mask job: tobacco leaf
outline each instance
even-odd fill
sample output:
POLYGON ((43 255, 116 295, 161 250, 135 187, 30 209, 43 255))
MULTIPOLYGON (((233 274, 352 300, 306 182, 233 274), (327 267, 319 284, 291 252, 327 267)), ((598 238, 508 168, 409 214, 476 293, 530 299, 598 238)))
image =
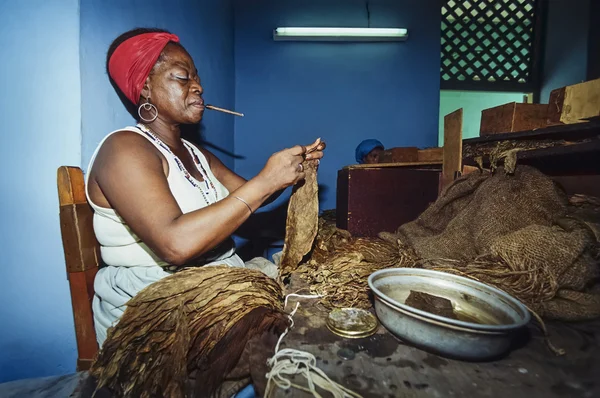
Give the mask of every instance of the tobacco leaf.
POLYGON ((304 162, 303 164, 306 176, 304 182, 296 185, 293 189, 288 208, 286 227, 286 232, 279 274, 280 281, 297 269, 304 256, 309 253, 311 249, 318 230, 318 190, 316 165, 312 162, 304 162))
POLYGON ((370 308, 371 304, 369 296, 368 277, 374 272, 381 269, 393 267, 412 267, 416 260, 414 252, 403 245, 395 239, 369 238, 359 238, 353 237, 346 231, 337 229, 332 221, 319 219, 320 225, 314 249, 308 262, 303 263, 297 271, 309 285, 310 293, 323 295, 318 302, 329 309, 340 307, 349 307, 370 308))

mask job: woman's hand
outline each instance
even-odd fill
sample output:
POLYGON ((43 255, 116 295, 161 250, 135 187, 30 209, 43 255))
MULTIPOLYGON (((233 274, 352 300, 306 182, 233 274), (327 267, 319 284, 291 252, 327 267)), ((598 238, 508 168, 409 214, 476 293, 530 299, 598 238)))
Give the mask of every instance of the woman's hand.
POLYGON ((273 192, 284 189, 292 185, 305 178, 304 168, 302 164, 305 160, 317 162, 323 157, 323 151, 326 145, 319 138, 313 143, 308 146, 302 146, 298 145, 288 149, 285 149, 272 155, 263 169, 258 176, 269 184, 273 192))
POLYGON ((326 147, 326 143, 319 138, 315 142, 307 147, 306 148, 305 156, 305 160, 308 161, 316 162, 317 166, 320 162, 320 160, 324 155, 323 151, 326 147))

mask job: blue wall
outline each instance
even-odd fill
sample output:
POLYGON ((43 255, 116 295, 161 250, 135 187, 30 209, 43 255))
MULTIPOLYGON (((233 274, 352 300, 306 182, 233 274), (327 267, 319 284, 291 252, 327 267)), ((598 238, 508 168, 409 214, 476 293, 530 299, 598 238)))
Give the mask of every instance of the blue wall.
POLYGON ((0 65, 0 116, 4 128, 0 137, 0 159, 2 195, 0 202, 0 226, 2 263, 0 269, 0 382, 21 378, 73 372, 76 358, 73 324, 59 225, 56 183, 56 170, 61 165, 80 165, 80 141, 81 104, 79 70, 79 0, 34 1, 0 1, 0 45, 3 61, 0 65))
MULTIPOLYGON (((0 2, 0 43, 5 61, 0 66, 0 88, 5 95, 0 96, 0 115, 5 129, 1 137, 2 185, 5 193, 0 206, 3 263, 0 269, 0 317, 0 382, 17 379, 69 373, 75 370, 76 350, 71 306, 60 233, 56 184, 56 169, 61 165, 86 166, 94 148, 106 133, 133 122, 109 83, 104 69, 106 52, 111 41, 122 32, 140 26, 162 27, 177 33, 194 58, 204 82, 206 100, 227 107, 234 107, 233 12, 229 1, 203 0, 177 0, 167 3, 159 0, 127 1, 57 0, 53 1, 29 0, 18 2, 0 2)), ((230 116, 206 112, 204 135, 207 141, 228 151, 233 151, 233 120, 230 116)), ((221 158, 233 168, 233 159, 221 154, 221 158)))
POLYGON ((557 88, 582 82, 586 79, 587 69, 587 61, 590 0, 553 0, 548 2, 545 51, 543 68, 542 87, 540 97, 540 103, 548 103, 551 91, 557 88))
MULTIPOLYGON (((159 0, 109 0, 105 1, 81 0, 81 45, 82 107, 82 129, 83 133, 82 164, 86 169, 90 158, 101 139, 109 132, 134 123, 109 82, 105 69, 106 53, 111 42, 121 33, 137 27, 154 27, 166 29, 178 35, 182 43, 193 57, 205 90, 204 98, 210 103, 231 108, 234 104, 233 14, 230 1, 214 0, 172 0, 168 2, 159 0)), ((206 141, 233 153, 233 117, 221 113, 206 111, 203 123, 203 134, 206 141)), ((213 150, 228 166, 233 167, 233 158, 213 150)))
POLYGON ((264 0, 234 2, 235 30, 236 109, 247 115, 235 122, 235 153, 246 157, 235 161, 236 172, 250 178, 260 171, 271 153, 296 144, 307 144, 321 136, 329 145, 319 171, 319 183, 325 185, 320 209, 334 208, 337 170, 354 162, 354 149, 361 140, 372 137, 380 139, 386 146, 437 146, 439 105, 440 27, 440 3, 436 0, 406 0, 370 1, 371 27, 404 27, 409 29, 410 38, 404 43, 327 43, 273 42, 271 30, 279 26, 345 26, 366 27, 368 23, 365 0, 264 0))

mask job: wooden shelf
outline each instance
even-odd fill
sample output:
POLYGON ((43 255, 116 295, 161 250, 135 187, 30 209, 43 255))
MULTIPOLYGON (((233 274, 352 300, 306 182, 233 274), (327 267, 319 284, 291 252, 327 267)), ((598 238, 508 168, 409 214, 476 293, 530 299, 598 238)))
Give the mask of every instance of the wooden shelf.
POLYGON ((529 139, 544 140, 542 139, 578 140, 600 136, 600 122, 596 120, 588 122, 565 125, 560 125, 527 131, 496 134, 488 136, 463 140, 463 145, 472 145, 488 143, 500 141, 529 139))
POLYGON ((437 168, 441 169, 442 165, 442 162, 404 162, 400 163, 388 163, 366 164, 361 164, 351 165, 343 167, 344 170, 349 169, 349 170, 358 169, 369 169, 392 168, 408 167, 415 168, 421 167, 426 168, 437 168))
MULTIPOLYGON (((585 142, 577 144, 547 148, 528 150, 521 151, 517 153, 517 163, 530 165, 539 169, 545 173, 551 175, 584 174, 596 174, 600 173, 600 139, 596 139, 589 142, 585 142)), ((476 162, 471 158, 465 158, 462 162, 466 165, 476 166, 476 162)), ((489 167, 489 159, 484 159, 484 167, 489 167)))

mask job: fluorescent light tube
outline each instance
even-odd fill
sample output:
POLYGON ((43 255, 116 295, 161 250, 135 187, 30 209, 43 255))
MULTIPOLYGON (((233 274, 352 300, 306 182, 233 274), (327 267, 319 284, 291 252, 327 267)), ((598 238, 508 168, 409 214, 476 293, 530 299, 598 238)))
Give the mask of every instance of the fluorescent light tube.
POLYGON ((293 41, 297 40, 308 41, 405 41, 408 37, 408 33, 407 29, 401 28, 357 28, 323 27, 278 27, 273 32, 273 38, 277 41, 293 41))

